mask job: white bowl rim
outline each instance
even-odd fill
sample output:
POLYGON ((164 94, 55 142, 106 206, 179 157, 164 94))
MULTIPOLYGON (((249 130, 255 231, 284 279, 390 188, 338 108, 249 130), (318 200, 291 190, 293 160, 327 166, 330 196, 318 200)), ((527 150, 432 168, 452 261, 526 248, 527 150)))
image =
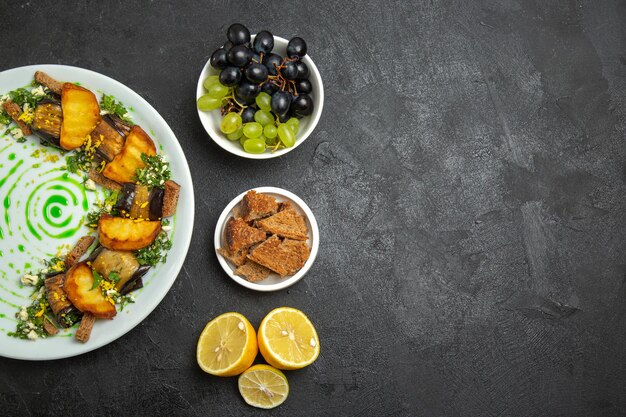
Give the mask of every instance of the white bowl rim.
POLYGON ((317 222, 313 213, 309 207, 301 198, 289 191, 276 187, 264 186, 250 189, 243 192, 236 197, 225 207, 217 221, 214 237, 214 250, 220 264, 229 277, 239 284, 250 289, 263 292, 277 291, 288 287, 296 283, 306 274, 313 264, 317 255, 319 247, 319 230, 317 222), (222 238, 226 221, 231 215, 233 208, 240 203, 244 196, 251 190, 261 193, 270 193, 279 195, 288 199, 295 203, 304 213, 311 226, 310 251, 310 255, 304 266, 295 274, 275 284, 264 284, 251 282, 234 274, 234 271, 224 257, 217 252, 218 248, 222 247, 222 238))
MULTIPOLYGON (((321 117, 324 103, 324 89, 321 74, 308 53, 303 59, 310 71, 309 79, 314 78, 319 86, 319 97, 315 95, 315 106, 313 114, 311 116, 306 130, 298 133, 296 142, 291 148, 284 148, 275 152, 265 152, 261 154, 253 154, 245 152, 242 147, 231 147, 227 145, 232 142, 221 135, 211 122, 207 114, 196 107, 199 118, 205 130, 211 139, 220 147, 230 153, 248 159, 269 159, 279 157, 292 151, 304 142, 312 133, 316 127, 321 117)), ((200 74, 197 85, 196 92, 196 100, 205 93, 203 85, 203 81, 208 75, 212 68, 208 59, 200 74)), ((288 42, 287 39, 274 35, 275 45, 282 43, 286 46, 288 42)), ((251 39, 252 41, 257 34, 252 34, 251 39)))

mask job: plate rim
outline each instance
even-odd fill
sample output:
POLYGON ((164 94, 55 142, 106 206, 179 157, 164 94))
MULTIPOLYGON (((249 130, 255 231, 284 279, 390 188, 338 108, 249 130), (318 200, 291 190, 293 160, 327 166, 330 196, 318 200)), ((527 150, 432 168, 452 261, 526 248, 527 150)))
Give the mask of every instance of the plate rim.
MULTIPOLYGON (((0 71, 0 78, 11 76, 12 71, 18 74, 25 71, 30 71, 33 75, 36 70, 45 71, 51 69, 76 71, 81 72, 88 76, 102 79, 105 82, 125 91, 141 104, 143 110, 150 114, 148 119, 159 125, 159 129, 164 133, 158 142, 167 141, 181 157, 177 162, 181 177, 175 180, 188 189, 188 207, 177 206, 177 219, 184 209, 183 215, 188 231, 182 238, 180 244, 181 256, 173 261, 171 278, 166 281, 162 279, 158 282, 165 286, 152 297, 147 299, 143 309, 139 310, 135 319, 126 328, 122 327, 119 332, 108 335, 99 340, 82 344, 80 349, 76 352, 60 351, 56 350, 51 353, 43 353, 38 357, 34 357, 12 352, 7 353, 0 350, 0 356, 12 359, 31 361, 55 360, 79 356, 107 345, 121 338, 140 324, 155 310, 169 292, 180 274, 189 251, 193 230, 195 211, 195 198, 191 173, 187 159, 177 137, 167 122, 153 106, 138 93, 131 88, 111 77, 92 70, 72 65, 54 64, 36 64, 12 68, 0 71)), ((36 343, 45 343, 45 341, 39 341, 36 343)), ((166 155, 169 159, 172 155, 166 155)), ((74 342, 74 338, 70 339, 74 342)))

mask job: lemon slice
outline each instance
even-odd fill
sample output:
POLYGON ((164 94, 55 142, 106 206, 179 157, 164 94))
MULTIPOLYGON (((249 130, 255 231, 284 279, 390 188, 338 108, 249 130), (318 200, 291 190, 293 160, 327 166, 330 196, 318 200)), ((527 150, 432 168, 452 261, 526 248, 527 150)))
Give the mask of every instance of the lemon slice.
POLYGON ((251 366, 258 352, 255 330, 250 323, 243 315, 233 312, 229 312, 221 315, 212 320, 206 325, 199 338, 197 346, 197 362, 203 371, 218 376, 233 376, 238 375, 251 366))
POLYGON ((260 408, 268 409, 276 407, 285 401, 289 392, 289 384, 284 374, 280 371, 268 365, 261 364, 255 365, 248 369, 239 376, 238 382, 239 390, 243 398, 249 405, 260 408))
POLYGON ((289 370, 299 369, 309 365, 315 361, 321 350, 317 333, 313 325, 304 313, 299 310, 289 307, 281 307, 271 311, 263 320, 259 328, 258 337, 259 350, 268 363, 278 369, 289 370))

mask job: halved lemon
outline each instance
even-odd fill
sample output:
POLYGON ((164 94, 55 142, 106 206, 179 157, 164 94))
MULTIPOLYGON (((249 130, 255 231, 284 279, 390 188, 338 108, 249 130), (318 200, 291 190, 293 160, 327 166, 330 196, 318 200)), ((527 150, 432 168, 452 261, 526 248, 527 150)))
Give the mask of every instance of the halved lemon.
POLYGON ((268 365, 258 364, 248 369, 239 376, 238 382, 239 390, 243 398, 249 405, 260 408, 268 409, 276 407, 285 401, 289 392, 289 385, 286 376, 280 371, 268 365))
POLYGON ((197 362, 203 371, 218 376, 233 376, 238 375, 251 366, 258 352, 256 333, 249 321, 241 314, 234 312, 229 312, 221 315, 212 320, 206 325, 199 338, 197 346, 197 362))
POLYGON ((260 352, 268 363, 278 369, 289 370, 299 369, 309 365, 315 361, 320 352, 320 345, 317 333, 312 323, 302 311, 289 307, 281 307, 273 310, 263 319, 258 332, 258 344, 260 352))

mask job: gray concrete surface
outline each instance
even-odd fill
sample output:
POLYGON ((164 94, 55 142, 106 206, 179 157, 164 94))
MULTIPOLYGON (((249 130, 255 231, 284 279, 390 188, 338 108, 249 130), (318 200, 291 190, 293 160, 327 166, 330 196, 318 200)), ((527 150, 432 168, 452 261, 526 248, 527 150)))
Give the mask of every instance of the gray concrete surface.
POLYGON ((321 337, 322 354, 312 367, 288 374, 292 392, 285 404, 270 414, 282 416, 626 416, 626 195, 626 3, 622 1, 465 1, 205 2, 185 0, 149 2, 3 2, 0 6, 0 70, 37 63, 56 63, 85 67, 117 79, 142 95, 162 114, 177 135, 189 161, 195 186, 196 218, 192 246, 177 281, 159 307, 138 327, 112 344, 77 358, 41 363, 0 359, 0 414, 10 416, 156 416, 250 416, 262 413, 243 404, 233 379, 217 379, 204 374, 195 363, 195 342, 206 321, 223 312, 237 309, 257 324, 275 306, 288 305, 303 309, 315 323, 321 337), (234 21, 287 38, 298 34, 308 41, 310 54, 322 73, 327 94, 323 116, 314 134, 297 150, 277 160, 255 162, 228 155, 210 141, 199 123, 194 104, 195 85, 202 67, 234 21), (304 280, 284 292, 261 294, 239 287, 224 275, 213 253, 212 236, 218 215, 231 198, 249 187, 274 185, 294 191, 312 207, 320 225, 322 242, 317 261, 304 280))

